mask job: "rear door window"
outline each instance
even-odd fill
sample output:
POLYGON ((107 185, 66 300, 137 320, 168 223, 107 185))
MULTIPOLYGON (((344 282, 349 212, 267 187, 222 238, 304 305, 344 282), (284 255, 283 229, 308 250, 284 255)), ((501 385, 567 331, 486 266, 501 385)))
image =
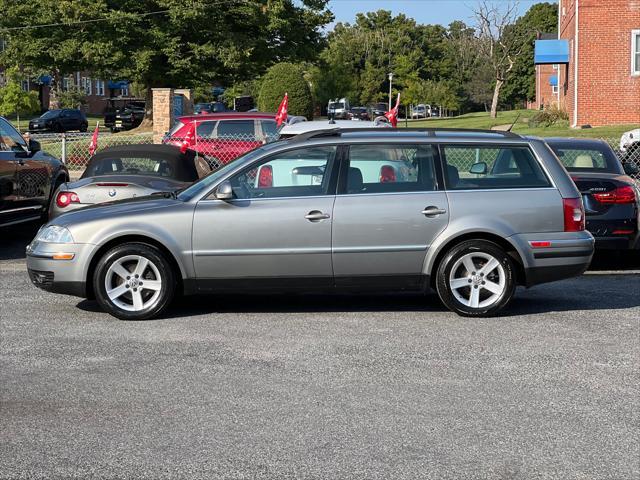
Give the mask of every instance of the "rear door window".
POLYGON ((253 120, 231 120, 229 121, 225 120, 218 123, 217 136, 220 139, 255 141, 255 124, 253 120))
POLYGON ((437 189, 436 173, 435 168, 437 151, 430 145, 386 145, 372 144, 370 145, 351 145, 349 149, 349 158, 346 171, 341 180, 340 194, 368 194, 402 192, 432 191, 437 189))
POLYGON ((445 145, 441 149, 445 165, 445 176, 449 190, 521 188, 538 188, 551 186, 549 180, 529 148, 525 146, 467 145, 445 145))
POLYGON ((213 138, 214 134, 215 128, 218 122, 216 121, 204 121, 198 124, 196 128, 197 136, 203 138, 213 138))

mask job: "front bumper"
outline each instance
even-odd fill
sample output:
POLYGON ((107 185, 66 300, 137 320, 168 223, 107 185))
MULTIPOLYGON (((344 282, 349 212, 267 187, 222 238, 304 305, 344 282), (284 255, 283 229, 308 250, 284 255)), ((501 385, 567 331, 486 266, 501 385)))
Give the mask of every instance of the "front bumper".
POLYGON ((89 261, 96 246, 91 244, 58 244, 33 241, 27 248, 26 255, 27 270, 31 281, 35 286, 49 292, 72 295, 86 298, 87 292, 87 274, 89 261), (54 255, 61 253, 73 254, 73 258, 69 260, 55 260, 54 255))

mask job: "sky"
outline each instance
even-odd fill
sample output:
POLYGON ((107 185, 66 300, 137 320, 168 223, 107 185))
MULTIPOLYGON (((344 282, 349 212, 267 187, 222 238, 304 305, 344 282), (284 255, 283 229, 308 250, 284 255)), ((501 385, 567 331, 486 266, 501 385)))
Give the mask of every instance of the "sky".
MULTIPOLYGON (((472 19, 472 8, 479 2, 476 0, 330 0, 330 9, 334 14, 336 22, 353 22, 357 13, 371 11, 375 11, 380 9, 391 10, 394 14, 403 13, 407 16, 415 19, 418 23, 447 25, 456 20, 461 20, 469 23, 472 19)), ((519 0, 520 13, 525 13, 534 3, 541 3, 545 0, 519 0)), ((492 0, 496 4, 508 2, 510 0, 492 0)), ((553 3, 558 3, 554 0, 546 0, 553 3)), ((331 30, 332 24, 328 28, 331 30)))

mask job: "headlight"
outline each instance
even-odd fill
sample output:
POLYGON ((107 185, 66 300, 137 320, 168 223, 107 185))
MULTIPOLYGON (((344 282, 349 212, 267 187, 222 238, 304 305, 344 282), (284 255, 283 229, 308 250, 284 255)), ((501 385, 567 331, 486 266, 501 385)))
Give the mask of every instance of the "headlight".
POLYGON ((50 225, 42 228, 38 233, 36 237, 37 241, 45 243, 73 243, 74 241, 72 236, 68 229, 60 226, 54 225, 50 225))

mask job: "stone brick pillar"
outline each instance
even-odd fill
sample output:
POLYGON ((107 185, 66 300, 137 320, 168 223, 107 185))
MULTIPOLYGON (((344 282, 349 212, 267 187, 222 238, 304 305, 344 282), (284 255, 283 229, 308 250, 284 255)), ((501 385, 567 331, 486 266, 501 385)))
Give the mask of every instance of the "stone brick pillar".
POLYGON ((153 143, 161 143, 163 137, 171 128, 174 122, 173 113, 173 99, 174 91, 170 88, 152 88, 153 108, 153 143))

